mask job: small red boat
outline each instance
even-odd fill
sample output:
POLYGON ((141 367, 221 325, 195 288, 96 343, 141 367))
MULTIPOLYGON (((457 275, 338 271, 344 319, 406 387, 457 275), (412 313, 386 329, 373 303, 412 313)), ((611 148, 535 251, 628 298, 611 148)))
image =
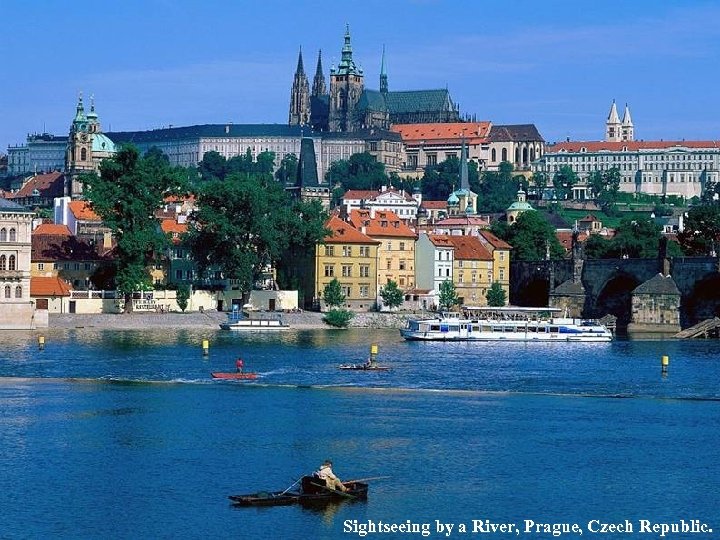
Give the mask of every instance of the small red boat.
POLYGON ((258 378, 258 374, 250 372, 212 372, 211 375, 213 379, 239 380, 250 380, 258 378))

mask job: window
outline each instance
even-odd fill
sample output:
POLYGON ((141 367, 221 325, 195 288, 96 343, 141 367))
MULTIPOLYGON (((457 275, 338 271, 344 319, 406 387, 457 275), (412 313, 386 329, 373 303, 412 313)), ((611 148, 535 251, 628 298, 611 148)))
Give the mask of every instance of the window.
POLYGON ((334 265, 325 265, 324 269, 324 273, 325 277, 333 277, 334 275, 334 265))
POLYGON ((404 286, 405 284, 405 279, 402 277, 400 277, 399 280, 399 286, 404 286))
POLYGON ((360 297, 365 298, 369 297, 369 286, 365 285, 360 285, 359 289, 359 293, 360 297))
POLYGON ((499 251, 499 260, 500 262, 504 262, 505 258, 505 252, 503 251, 499 251))
POLYGON ((471 275, 471 281, 472 283, 476 283, 477 281, 477 274, 476 272, 472 272, 471 275))
POLYGON ((463 268, 463 265, 464 261, 462 260, 458 260, 458 266, 459 268, 463 268))
POLYGON ((352 275, 352 266, 350 265, 342 265, 342 277, 351 277, 352 275))
POLYGON ((370 250, 369 246, 360 246, 360 256, 363 257, 369 257, 370 255, 370 250))
POLYGON ((349 298, 351 295, 351 287, 348 285, 342 285, 341 287, 343 295, 347 298, 349 298))
POLYGON ((404 251, 405 249, 405 242, 402 242, 402 240, 399 244, 399 249, 400 251, 404 251))
POLYGON ((500 281, 504 281, 504 269, 502 268, 500 269, 499 270, 499 277, 500 281))
POLYGON ((9 231, 9 241, 12 242, 16 242, 17 238, 16 237, 16 230, 15 228, 11 228, 9 231))
POLYGON ((6 285, 4 290, 5 294, 4 295, 6 299, 7 299, 11 298, 11 287, 8 285, 6 285))
POLYGON ((491 162, 496 162, 497 160, 496 153, 496 149, 493 148, 491 151, 491 162))
POLYGON ((16 259, 15 255, 10 255, 8 261, 8 270, 12 271, 16 270, 16 259))
POLYGON ((343 256, 346 257, 351 257, 352 255, 352 250, 351 246, 343 246, 343 256))
POLYGON ((432 153, 434 154, 427 154, 426 157, 426 163, 428 166, 432 166, 437 165, 437 154, 432 153))
POLYGON ((368 265, 360 265, 360 277, 369 277, 370 273, 370 266, 368 265))
POLYGON ((176 280, 182 280, 182 270, 176 270, 175 272, 175 276, 176 280))
POLYGON ((74 270, 80 270, 80 264, 78 263, 74 263, 74 270))
POLYGON ((387 250, 390 251, 392 250, 392 243, 393 242, 389 241, 387 243, 387 250))
POLYGON ((463 284, 464 282, 464 275, 461 271, 458 276, 458 282, 459 284, 463 284))
POLYGON ((42 271, 43 269, 44 271, 44 263, 38 263, 38 270, 42 271))
POLYGON ((446 268, 446 277, 450 277, 451 276, 449 267, 447 270, 446 268))
POLYGON ((400 260, 399 265, 399 270, 406 270, 406 261, 404 260, 400 260))
POLYGON ((326 245, 325 248, 325 256, 334 256, 334 246, 330 245, 331 246, 326 245))
POLYGON ((391 270, 392 268, 392 262, 393 261, 389 260, 387 262, 387 270, 391 270))
POLYGON ((0 256, 0 270, 6 270, 7 261, 5 255, 1 255, 3 256, 0 256))

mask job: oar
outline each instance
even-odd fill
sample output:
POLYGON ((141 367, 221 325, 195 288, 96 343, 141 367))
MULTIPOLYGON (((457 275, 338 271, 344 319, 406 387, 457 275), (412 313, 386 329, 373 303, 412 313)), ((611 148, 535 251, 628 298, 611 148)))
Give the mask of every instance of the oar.
POLYGON ((375 477, 372 477, 357 479, 343 481, 343 483, 364 482, 375 480, 387 479, 392 478, 389 476, 379 476, 375 477))
POLYGON ((286 493, 298 483, 302 479, 299 479, 295 481, 295 482, 282 492, 278 495, 283 495, 286 493))

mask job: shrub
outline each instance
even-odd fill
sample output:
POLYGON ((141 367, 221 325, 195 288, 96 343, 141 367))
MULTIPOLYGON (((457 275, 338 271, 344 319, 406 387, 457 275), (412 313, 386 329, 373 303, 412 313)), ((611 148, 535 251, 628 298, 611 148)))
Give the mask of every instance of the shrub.
POLYGON ((334 327, 341 328, 346 328, 349 324, 354 315, 351 311, 344 309, 333 309, 325 314, 323 317, 323 321, 327 324, 334 327))

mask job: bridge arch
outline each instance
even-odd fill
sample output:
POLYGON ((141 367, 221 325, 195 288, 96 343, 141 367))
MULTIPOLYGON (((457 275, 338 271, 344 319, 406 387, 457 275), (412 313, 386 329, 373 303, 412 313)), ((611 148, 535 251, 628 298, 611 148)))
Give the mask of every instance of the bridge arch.
POLYGON ((687 325, 689 326, 716 316, 720 317, 720 273, 713 272, 696 281, 690 293, 682 300, 681 313, 687 325))
POLYGON ((598 294, 592 310, 592 316, 597 317, 601 317, 608 314, 611 314, 617 317, 617 326, 618 330, 625 331, 631 319, 632 311, 632 291, 641 284, 640 282, 633 274, 620 270, 609 277, 598 294))

